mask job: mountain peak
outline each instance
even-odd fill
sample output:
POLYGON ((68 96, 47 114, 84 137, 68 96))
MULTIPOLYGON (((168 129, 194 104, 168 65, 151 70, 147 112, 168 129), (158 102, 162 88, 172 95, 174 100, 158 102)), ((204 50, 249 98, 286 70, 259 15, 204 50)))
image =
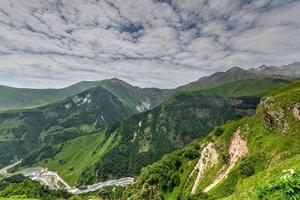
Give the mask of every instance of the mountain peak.
POLYGON ((274 75, 289 76, 294 77, 292 76, 299 77, 300 75, 300 62, 296 62, 285 65, 279 66, 274 66, 262 65, 257 68, 253 68, 247 71, 249 71, 254 72, 258 74, 267 75, 274 75))
POLYGON ((237 66, 235 66, 231 68, 226 71, 227 72, 247 72, 247 71, 237 66))

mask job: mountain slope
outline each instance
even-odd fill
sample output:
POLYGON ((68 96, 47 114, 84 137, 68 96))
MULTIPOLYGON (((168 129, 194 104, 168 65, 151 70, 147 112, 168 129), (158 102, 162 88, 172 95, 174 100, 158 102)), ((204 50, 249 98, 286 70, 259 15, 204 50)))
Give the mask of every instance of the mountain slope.
POLYGON ((32 153, 41 154, 48 154, 44 156, 55 154, 58 149, 55 145, 61 144, 67 141, 86 134, 96 133, 108 127, 112 124, 137 112, 127 106, 109 91, 106 89, 98 86, 66 99, 52 104, 32 109, 4 112, 0 114, 0 161, 0 167, 15 160, 20 159, 30 155, 28 162, 32 162, 33 157, 32 153))
POLYGON ((199 139, 194 141, 183 149, 167 155, 161 160, 146 168, 136 180, 132 186, 127 187, 123 194, 123 199, 220 199, 224 198, 231 199, 290 199, 293 195, 296 200, 299 193, 299 174, 296 170, 300 170, 300 153, 299 149, 300 129, 300 83, 299 81, 274 91, 263 98, 254 116, 244 118, 238 121, 231 122, 216 128, 208 137, 199 139), (283 169, 289 172, 282 178, 280 177, 284 175, 283 169))
MULTIPOLYGON (((217 72, 210 76, 203 77, 196 81, 181 87, 177 88, 177 91, 183 91, 204 90, 209 90, 217 87, 221 87, 230 83, 233 84, 236 82, 240 82, 250 80, 254 83, 253 80, 260 81, 264 81, 268 80, 269 81, 276 80, 276 79, 284 81, 284 80, 289 81, 290 78, 277 75, 269 75, 259 74, 249 70, 245 70, 241 68, 237 67, 234 67, 224 72, 217 72)), ((274 82, 275 85, 279 83, 274 82)), ((258 86, 262 87, 262 84, 258 86)))
POLYGON ((192 95, 178 95, 173 100, 144 113, 135 115, 124 121, 123 120, 119 127, 106 134, 118 134, 121 138, 119 143, 105 155, 93 166, 85 171, 82 175, 81 183, 90 183, 96 180, 105 180, 112 177, 115 178, 137 175, 143 167, 156 161, 161 158, 164 154, 171 152, 179 148, 188 143, 195 138, 206 135, 215 126, 228 120, 237 119, 243 116, 252 114, 259 100, 258 98, 242 98, 226 99, 219 97, 206 97, 199 94, 195 93, 192 95))
POLYGON ((264 79, 250 79, 231 82, 209 90, 181 91, 177 92, 165 102, 149 111, 135 115, 124 121, 118 126, 105 134, 117 134, 121 138, 119 143, 114 148, 110 150, 92 166, 90 166, 83 172, 80 184, 92 183, 96 181, 108 179, 112 177, 117 178, 127 176, 134 176, 138 174, 143 167, 156 161, 161 158, 164 154, 171 152, 181 147, 198 137, 207 135, 214 127, 227 121, 240 118, 244 116, 253 114, 260 97, 264 95, 268 92, 283 85, 290 83, 289 80, 273 78, 266 78, 264 79), (259 89, 263 83, 265 87, 259 89))
POLYGON ((152 93, 145 89, 140 88, 132 86, 125 82, 115 78, 113 79, 98 81, 83 81, 67 87, 60 89, 36 89, 16 88, 4 86, 0 86, 0 110, 4 110, 13 109, 33 107, 39 106, 59 101, 66 98, 82 92, 86 90, 97 86, 101 86, 105 88, 111 92, 116 96, 124 101, 125 104, 133 109, 137 105, 142 105, 142 109, 144 102, 151 105, 156 104, 167 98, 171 91, 169 90, 162 90, 156 89, 158 95, 152 97, 152 93))

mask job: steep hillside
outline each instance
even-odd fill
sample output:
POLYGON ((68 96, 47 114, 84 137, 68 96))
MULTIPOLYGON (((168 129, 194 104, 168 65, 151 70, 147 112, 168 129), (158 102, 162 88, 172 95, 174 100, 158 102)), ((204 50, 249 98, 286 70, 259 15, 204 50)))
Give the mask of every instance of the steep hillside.
POLYGON ((165 156, 158 162, 144 169, 133 185, 126 188, 122 199, 220 199, 224 198, 229 199, 299 199, 300 169, 300 120, 300 83, 299 81, 275 91, 263 98, 254 116, 244 118, 238 121, 234 121, 218 127, 211 132, 208 137, 199 139, 194 141, 183 149, 165 156))
POLYGON ((135 113, 136 111, 127 106, 109 91, 99 86, 85 91, 79 94, 55 103, 33 109, 4 112, 0 114, 0 167, 18 159, 23 159, 30 155, 25 161, 28 162, 34 162, 37 156, 46 157, 56 153, 59 149, 56 145, 64 143, 67 141, 83 135, 95 133, 107 128, 112 124, 121 120, 135 113))
POLYGON ((116 134, 121 138, 118 144, 110 150, 92 166, 87 167, 82 176, 79 184, 84 184, 106 179, 137 175, 143 167, 156 161, 165 154, 182 147, 197 137, 207 135, 215 126, 230 120, 238 119, 244 116, 253 114, 260 97, 272 90, 292 82, 288 80, 272 78, 253 79, 241 80, 224 84, 209 90, 200 90, 178 91, 167 101, 147 112, 135 115, 124 121, 118 126, 110 132, 106 132, 107 135, 116 134), (260 86, 264 84, 263 88, 260 86))
POLYGON ((167 98, 167 97, 172 92, 169 90, 162 90, 156 89, 157 95, 154 96, 152 92, 147 89, 143 89, 138 87, 135 87, 125 82, 115 78, 107 80, 99 81, 83 81, 65 88, 59 89, 36 89, 16 88, 4 86, 0 86, 0 110, 4 110, 13 109, 33 107, 39 106, 55 102, 80 93, 88 89, 98 86, 102 86, 108 90, 120 99, 131 108, 135 109, 138 104, 138 111, 142 110, 160 102, 167 98))
POLYGON ((96 163, 91 167, 84 171, 81 178, 81 183, 90 183, 99 180, 105 180, 109 178, 114 178, 137 175, 143 167, 156 161, 166 154, 184 146, 184 145, 201 136, 205 136, 215 126, 230 120, 241 118, 242 116, 254 114, 255 109, 259 99, 255 97, 228 98, 208 96, 204 96, 200 93, 195 92, 191 94, 184 94, 177 95, 161 105, 149 111, 135 115, 124 121, 109 132, 105 133, 109 135, 115 134, 120 136, 119 144, 113 148, 96 163))

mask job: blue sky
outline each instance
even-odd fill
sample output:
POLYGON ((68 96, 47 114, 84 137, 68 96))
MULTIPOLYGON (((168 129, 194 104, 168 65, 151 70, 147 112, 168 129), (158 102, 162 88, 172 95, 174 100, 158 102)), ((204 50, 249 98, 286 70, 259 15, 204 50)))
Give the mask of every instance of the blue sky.
POLYGON ((160 0, 27 0, 2 0, 0 6, 0 84, 22 87, 44 88, 49 87, 62 87, 83 80, 98 80, 116 77, 138 86, 145 87, 153 86, 163 88, 175 87, 195 80, 203 76, 235 66, 246 68, 256 67, 263 64, 272 65, 279 65, 286 64, 300 60, 300 1, 289 0, 160 0))

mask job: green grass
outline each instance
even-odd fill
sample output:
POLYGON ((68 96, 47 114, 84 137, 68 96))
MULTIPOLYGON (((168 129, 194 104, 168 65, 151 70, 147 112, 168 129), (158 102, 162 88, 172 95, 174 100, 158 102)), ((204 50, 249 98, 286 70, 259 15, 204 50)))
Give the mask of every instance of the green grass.
POLYGON ((76 185, 78 179, 83 170, 88 166, 90 166, 99 159, 110 149, 117 143, 116 135, 112 135, 108 138, 105 138, 104 132, 101 132, 97 134, 88 135, 79 137, 64 144, 62 148, 56 156, 52 159, 40 161, 38 164, 48 168, 50 170, 57 171, 64 180, 71 185, 76 185))
MULTIPOLYGON (((292 82, 292 81, 284 79, 274 78, 265 78, 261 79, 254 79, 240 80, 232 82, 226 83, 228 82, 212 83, 208 85, 204 84, 200 84, 198 88, 196 87, 191 90, 190 89, 184 90, 182 91, 185 93, 189 94, 189 93, 197 91, 202 94, 206 95, 210 95, 230 97, 252 96, 261 97, 269 93, 270 92, 275 90, 292 82)), ((178 93, 175 94, 179 94, 179 91, 178 93)))
POLYGON ((255 197, 255 193, 258 187, 261 186, 267 182, 271 182, 277 180, 283 174, 283 170, 289 169, 293 169, 300 170, 300 156, 299 154, 283 161, 281 161, 271 166, 267 169, 260 172, 246 179, 241 180, 241 181, 237 184, 235 193, 231 195, 224 199, 230 200, 241 199, 254 199, 255 197))

